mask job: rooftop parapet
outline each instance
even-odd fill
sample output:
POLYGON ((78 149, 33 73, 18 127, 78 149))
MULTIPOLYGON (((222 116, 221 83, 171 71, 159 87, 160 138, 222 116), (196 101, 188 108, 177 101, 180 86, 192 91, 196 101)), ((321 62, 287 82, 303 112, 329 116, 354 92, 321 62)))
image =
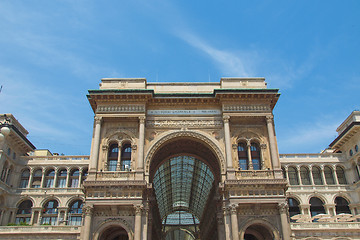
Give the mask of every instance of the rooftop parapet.
POLYGON ((266 89, 267 85, 264 78, 221 78, 220 82, 193 82, 151 83, 147 83, 147 80, 144 78, 101 78, 100 88, 101 90, 118 89, 149 89, 154 90, 155 93, 212 93, 216 89, 266 89))
POLYGON ((360 122, 360 111, 353 111, 347 118, 336 130, 338 132, 338 136, 339 135, 349 126, 353 123, 358 122, 360 122))

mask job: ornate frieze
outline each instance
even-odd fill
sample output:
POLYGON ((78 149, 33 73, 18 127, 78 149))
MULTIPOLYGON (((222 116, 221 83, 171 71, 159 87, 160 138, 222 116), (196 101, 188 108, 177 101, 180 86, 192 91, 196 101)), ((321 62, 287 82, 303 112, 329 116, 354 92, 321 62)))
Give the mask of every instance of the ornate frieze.
POLYGON ((190 128, 217 128, 222 127, 222 121, 220 120, 150 120, 146 121, 146 127, 159 128, 181 128, 185 127, 190 128))
POLYGON ((96 110, 96 113, 145 113, 145 105, 140 105, 131 104, 127 105, 122 105, 98 106, 96 110))
POLYGON ((271 109, 269 105, 234 105, 227 104, 223 105, 223 112, 254 112, 252 111, 258 112, 271 111, 271 109))

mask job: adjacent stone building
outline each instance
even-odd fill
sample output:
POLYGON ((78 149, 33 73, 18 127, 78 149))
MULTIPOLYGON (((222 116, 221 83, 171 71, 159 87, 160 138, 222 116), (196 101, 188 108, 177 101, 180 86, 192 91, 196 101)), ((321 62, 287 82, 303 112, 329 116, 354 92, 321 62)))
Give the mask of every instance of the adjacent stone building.
POLYGON ((287 154, 279 155, 272 111, 280 96, 278 89, 268 89, 264 78, 222 78, 219 83, 147 83, 146 79, 102 79, 99 90, 89 90, 88 99, 95 115, 90 156, 60 156, 45 150, 37 150, 26 137, 28 133, 11 114, 0 115, 1 128, 0 145, 0 239, 84 239, 100 240, 181 239, 234 239, 260 240, 275 239, 360 239, 359 170, 360 112, 354 111, 337 130, 340 135, 321 154, 287 154))

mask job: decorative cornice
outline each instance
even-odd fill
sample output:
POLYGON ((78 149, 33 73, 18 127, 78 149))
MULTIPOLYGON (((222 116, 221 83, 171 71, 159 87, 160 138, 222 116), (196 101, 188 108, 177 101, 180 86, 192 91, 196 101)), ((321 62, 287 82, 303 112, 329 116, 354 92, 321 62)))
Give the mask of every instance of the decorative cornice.
POLYGON ((145 105, 140 105, 131 104, 127 105, 116 105, 102 106, 98 106, 96 110, 96 113, 136 113, 145 113, 145 105))
POLYGON ((222 121, 218 120, 167 120, 148 120, 150 121, 146 121, 146 123, 147 127, 158 128, 179 128, 183 127, 194 128, 217 128, 222 126, 222 121))
POLYGON ((270 106, 266 105, 231 105, 225 104, 227 105, 223 105, 223 112, 255 112, 253 111, 260 112, 271 111, 271 110, 270 106))

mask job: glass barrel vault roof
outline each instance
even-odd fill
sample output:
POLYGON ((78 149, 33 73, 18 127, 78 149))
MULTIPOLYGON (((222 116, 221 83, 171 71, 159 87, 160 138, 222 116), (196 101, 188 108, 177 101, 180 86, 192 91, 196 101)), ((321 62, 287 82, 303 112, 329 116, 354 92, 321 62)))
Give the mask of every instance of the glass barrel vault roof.
POLYGON ((186 220, 189 216, 182 211, 190 213, 196 217, 190 222, 198 224, 198 219, 201 219, 206 203, 214 181, 214 177, 209 167, 201 161, 191 156, 182 155, 174 157, 163 163, 157 170, 154 176, 153 184, 161 218, 162 218, 164 224, 169 224, 172 217, 166 219, 168 215, 176 212, 181 215, 185 219, 177 219, 179 225, 186 225, 190 223, 186 220))

